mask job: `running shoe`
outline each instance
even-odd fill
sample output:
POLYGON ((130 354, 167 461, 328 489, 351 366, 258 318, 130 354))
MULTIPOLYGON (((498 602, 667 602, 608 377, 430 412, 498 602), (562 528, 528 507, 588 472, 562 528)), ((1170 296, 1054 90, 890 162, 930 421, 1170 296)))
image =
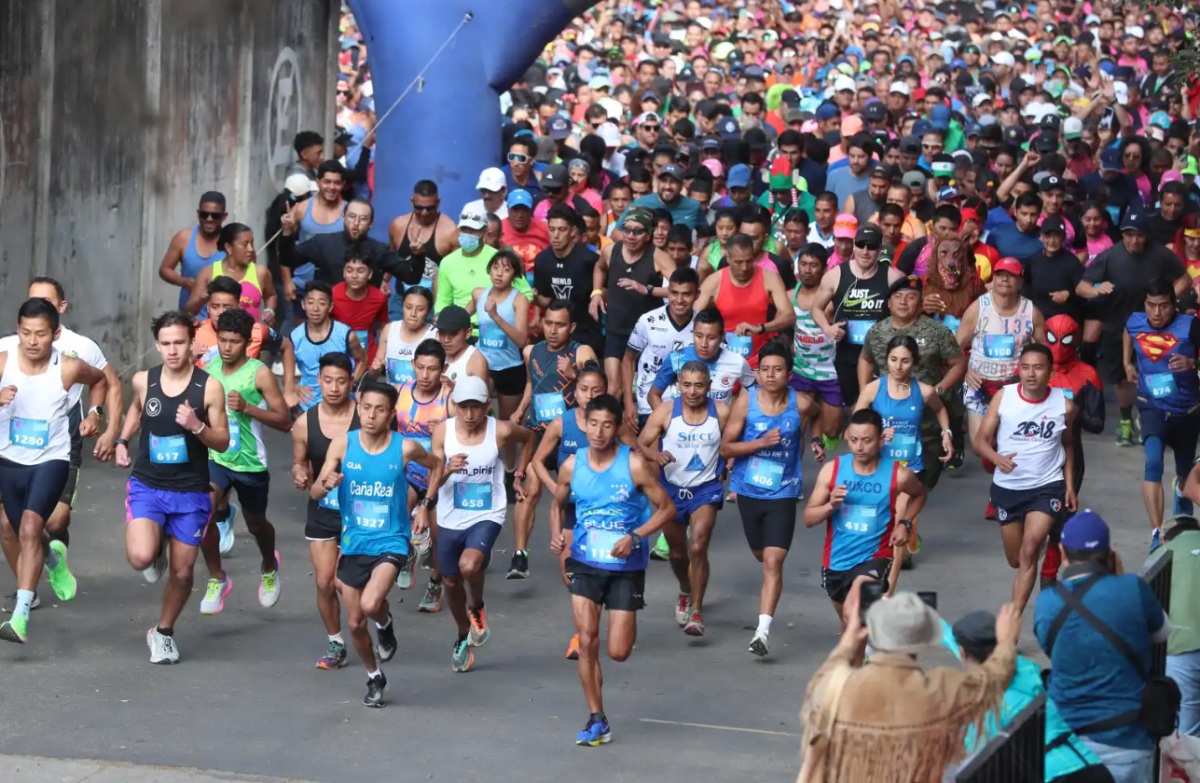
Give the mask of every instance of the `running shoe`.
POLYGON ((705 627, 703 623, 702 613, 699 611, 692 611, 688 620, 684 628, 684 633, 690 636, 701 637, 705 634, 705 627))
POLYGON ((1160 527, 1152 529, 1149 553, 1153 553, 1162 545, 1161 532, 1160 527))
POLYGON ((414 534, 411 539, 413 545, 420 556, 423 556, 430 551, 432 543, 431 532, 427 529, 420 534, 414 534))
POLYGON ((486 611, 485 607, 476 608, 468 607, 468 611, 471 627, 468 635, 470 646, 475 647, 479 647, 486 643, 490 637, 490 629, 487 624, 486 611))
POLYGON ((651 559, 662 561, 668 560, 670 551, 668 543, 664 535, 660 534, 656 542, 649 555, 651 559))
POLYGON ((565 658, 569 660, 578 660, 580 651, 579 648, 579 635, 575 634, 572 638, 565 654, 565 658))
POLYGON ((376 648, 376 653, 380 661, 385 663, 391 660, 397 652, 398 646, 398 642, 395 635, 395 626, 389 614, 388 625, 382 628, 377 628, 377 632, 378 642, 376 648))
POLYGON ((178 649, 174 642, 173 637, 161 634, 155 626, 147 632, 146 640, 151 653, 150 660, 152 664, 159 664, 168 665, 177 663, 180 657, 178 649))
POLYGON ((232 581, 226 573, 224 580, 208 579, 205 595, 200 604, 201 613, 207 615, 214 615, 222 612, 225 604, 225 599, 232 590, 232 581))
POLYGON ((1133 422, 1130 420, 1121 420, 1118 425, 1116 439, 1116 445, 1120 447, 1131 447, 1134 445, 1133 438, 1133 422))
POLYGON ((725 501, 727 502, 737 504, 737 493, 730 491, 726 496, 725 501))
POLYGON ((0 639, 7 641, 21 644, 25 643, 27 636, 27 625, 28 619, 26 616, 14 614, 10 620, 0 624, 0 639))
POLYGON ((316 668, 324 670, 334 670, 339 669, 345 666, 347 661, 347 651, 345 645, 334 641, 330 641, 327 653, 317 661, 316 668))
POLYGON ((58 599, 62 601, 70 601, 75 597, 77 585, 76 579, 71 573, 68 567, 68 553, 66 545, 62 541, 54 540, 49 543, 49 547, 57 557, 56 566, 47 569, 48 579, 58 599))
MULTIPOLYGON (((11 594, 5 596, 5 605, 3 609, 3 613, 11 613, 15 607, 17 595, 15 591, 11 594)), ((31 611, 40 608, 40 598, 35 591, 33 600, 30 607, 31 611)))
POLYGON ((143 576, 147 582, 152 584, 157 582, 167 570, 169 563, 167 551, 167 544, 165 536, 160 540, 160 548, 156 556, 151 565, 142 571, 143 576))
POLYGON ((413 572, 416 564, 416 560, 414 555, 410 554, 405 560, 404 565, 399 569, 396 584, 399 589, 409 590, 413 588, 414 584, 413 572))
POLYGON ((516 550, 513 555, 510 567, 507 573, 506 578, 510 580, 517 579, 525 579, 529 577, 529 571, 528 554, 526 551, 516 550))
POLYGON ((749 647, 749 651, 759 657, 766 657, 769 653, 769 648, 768 635, 757 632, 756 633, 749 647))
POLYGON ((381 671, 380 674, 369 679, 367 685, 367 692, 363 702, 365 706, 373 708, 381 708, 387 705, 385 698, 387 686, 387 679, 381 671))
POLYGON ((219 542, 219 550, 222 555, 229 553, 232 549, 235 541, 234 528, 235 519, 238 512, 238 504, 231 502, 229 504, 229 514, 224 522, 217 522, 217 527, 220 535, 219 542))
POLYGON ((1173 481, 1172 487, 1173 491, 1173 503, 1172 516, 1176 517, 1183 516, 1192 516, 1194 512, 1194 505, 1191 500, 1185 497, 1180 486, 1178 476, 1173 481))
POLYGON ((611 742, 612 736, 610 725, 604 717, 591 716, 582 731, 577 734, 576 741, 577 746, 589 746, 594 747, 611 742))
POLYGON ((946 470, 951 473, 956 473, 962 470, 964 466, 964 459, 962 454, 957 450, 946 464, 946 470))
POLYGON ((678 625, 682 627, 687 625, 691 611, 691 595, 682 591, 678 593, 677 604, 675 610, 675 618, 678 625))
POLYGON ((421 566, 422 570, 430 571, 433 570, 433 559, 434 555, 432 547, 431 545, 428 549, 421 554, 421 566))
POLYGON ((452 669, 456 672, 465 672, 469 671, 473 664, 474 660, 473 652, 469 643, 468 637, 465 636, 455 642, 452 649, 452 669))
POLYGON ((276 564, 276 571, 262 574, 259 590, 259 601, 261 606, 268 608, 275 606, 281 597, 281 578, 279 573, 281 566, 281 560, 278 550, 275 554, 276 564))
POLYGON ((998 516, 994 506, 989 499, 985 512, 985 520, 997 521, 998 516))
POLYGON ((440 611, 443 586, 441 581, 435 582, 432 580, 428 580, 423 597, 418 606, 418 611, 424 613, 435 613, 440 611))

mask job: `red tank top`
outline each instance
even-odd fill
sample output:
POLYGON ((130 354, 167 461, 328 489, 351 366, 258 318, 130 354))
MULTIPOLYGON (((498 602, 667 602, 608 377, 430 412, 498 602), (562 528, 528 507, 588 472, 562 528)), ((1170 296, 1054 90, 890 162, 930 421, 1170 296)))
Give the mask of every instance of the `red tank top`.
POLYGON ((726 348, 746 358, 752 369, 757 369, 759 349, 772 337, 774 333, 755 334, 748 337, 739 337, 733 331, 741 323, 756 325, 766 323, 770 298, 765 288, 763 270, 756 266, 752 280, 745 286, 738 286, 732 282, 729 268, 721 270, 720 285, 715 304, 724 318, 726 329, 726 348))

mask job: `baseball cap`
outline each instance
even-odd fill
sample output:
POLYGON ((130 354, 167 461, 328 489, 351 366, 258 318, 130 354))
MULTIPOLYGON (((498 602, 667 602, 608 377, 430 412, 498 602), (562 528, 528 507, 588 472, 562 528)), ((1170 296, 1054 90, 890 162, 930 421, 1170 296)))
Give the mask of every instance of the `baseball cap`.
POLYGON ((478 180, 476 187, 477 190, 485 190, 495 192, 502 190, 506 188, 506 179, 502 170, 495 167, 490 167, 482 171, 478 180))
POLYGON ((1062 131, 1064 139, 1073 140, 1078 139, 1082 137, 1083 127, 1082 121, 1075 117, 1070 117, 1064 120, 1062 127, 1062 131))
POLYGON ((902 178, 902 182, 906 187, 913 188, 924 188, 927 181, 927 177, 922 171, 914 170, 904 174, 902 178))
POLYGON ((881 164, 877 164, 872 166, 869 172, 869 179, 880 179, 890 182, 894 176, 894 170, 892 166, 881 164))
POLYGON ((920 293, 923 289, 923 285, 920 277, 916 275, 906 275, 892 283, 889 287, 887 295, 889 299, 893 294, 903 291, 910 290, 914 290, 920 293))
POLYGON ((646 111, 637 116, 631 124, 633 126, 639 125, 649 120, 656 122, 661 122, 661 118, 656 112, 650 111, 646 111))
POLYGON ((1041 225, 1039 230, 1040 234, 1045 234, 1056 233, 1065 234, 1065 225, 1061 217, 1055 216, 1050 217, 1046 217, 1041 225))
POLYGON ((301 198, 317 191, 319 187, 316 182, 310 179, 308 175, 301 173, 296 173, 287 177, 285 181, 285 188, 294 198, 301 198))
POLYGON ((868 642, 873 649, 880 652, 911 653, 939 644, 943 636, 942 621, 937 612, 914 593, 901 591, 897 593, 888 600, 878 601, 871 605, 867 612, 866 621, 868 632, 868 642))
POLYGON ((961 647, 972 650, 984 650, 992 648, 997 644, 995 632, 996 617, 992 613, 981 610, 977 610, 968 614, 953 624, 952 629, 954 639, 961 647))
POLYGON ((1003 136, 1004 142, 1013 146, 1020 146, 1025 142, 1026 138, 1025 134, 1022 128, 1018 126, 1005 126, 1003 130, 1003 136))
MULTIPOLYGON (((683 169, 678 165, 673 163, 664 165, 661 170, 660 177, 670 177, 679 181, 683 181, 683 169)), ((543 176, 543 185, 545 180, 543 176)))
POLYGON ((877 100, 873 100, 864 107, 863 114, 864 119, 869 122, 880 122, 885 120, 887 115, 886 108, 883 103, 877 100))
POLYGON ((900 143, 899 148, 901 153, 906 154, 919 155, 921 152, 921 138, 915 135, 911 135, 903 138, 900 143))
POLYGON ((897 80, 892 82, 890 89, 890 93, 895 94, 901 94, 907 96, 911 96, 911 91, 908 83, 903 80, 897 80))
POLYGON ((818 121, 824 121, 839 117, 840 113, 839 109, 834 104, 826 103, 818 107, 813 117, 818 121))
POLYGON ((481 212, 477 212, 472 210, 462 212, 458 221, 458 227, 479 230, 484 230, 487 226, 487 219, 485 214, 481 212))
POLYGON ((1120 150, 1113 148, 1109 148, 1101 151, 1100 162, 1100 171, 1123 171, 1123 165, 1120 150))
POLYGON ((548 188, 552 189, 566 186, 568 183, 568 173, 565 167, 560 164, 550 164, 544 169, 541 181, 541 185, 544 189, 548 188))
POLYGON ((556 115, 550 119, 547 125, 547 135, 552 139, 557 141, 565 139, 570 136, 571 128, 571 123, 567 118, 560 115, 556 115))
POLYGON ((441 332, 455 332, 471 328, 472 324, 470 316, 465 308, 455 305, 449 305, 438 313, 435 326, 441 332))
POLYGON ((857 219, 854 215, 848 214, 840 214, 835 218, 833 234, 836 239, 855 239, 858 223, 857 219))
POLYGON ((720 121, 718 125, 718 130, 723 139, 739 139, 741 134, 740 127, 736 118, 731 116, 727 116, 720 121))
POLYGON ((951 112, 949 107, 942 105, 936 105, 930 112, 930 121, 933 127, 940 130, 946 130, 949 126, 951 112))
POLYGON ((1110 539, 1108 526, 1098 514, 1089 509, 1085 509, 1074 514, 1065 522, 1061 535, 1061 543, 1065 548, 1077 551, 1094 552, 1109 549, 1110 539))
POLYGON ((1054 174, 1050 174, 1042 180, 1040 184, 1040 192, 1044 193, 1056 189, 1064 189, 1065 185, 1064 180, 1060 177, 1054 174))
MULTIPOLYGON (((867 222, 857 227, 854 237, 856 243, 866 243, 874 245, 880 245, 883 240, 882 230, 876 224, 867 222)), ((836 236, 836 221, 835 223, 835 238, 836 236)))
POLYGON ((533 200, 531 194, 527 191, 523 189, 516 189, 509 192, 507 198, 507 205, 510 210, 517 207, 533 208, 533 200))
POLYGON ((991 95, 985 92, 981 92, 972 97, 972 104, 973 108, 979 108, 982 104, 990 102, 993 100, 991 95))
POLYGON ((606 147, 615 148, 621 146, 621 135, 617 125, 611 122, 605 122, 598 128, 598 134, 604 141, 606 147))
POLYGON ((720 150, 722 145, 720 140, 713 138, 705 138, 701 144, 702 150, 720 150))
POLYGON ((1046 154, 1057 152, 1059 145, 1057 135, 1043 130, 1037 137, 1034 142, 1034 147, 1039 153, 1046 154))
POLYGON ((937 192, 936 197, 936 202, 950 201, 957 198, 959 195, 957 188, 950 186, 940 188, 937 192))
POLYGON ((1135 211, 1131 209, 1125 216, 1120 225, 1120 231, 1123 232, 1127 230, 1131 230, 1143 232, 1147 231, 1149 227, 1149 218, 1144 214, 1135 211))
POLYGON ((745 164, 737 164, 728 171, 726 180, 729 188, 745 188, 750 186, 751 174, 749 167, 745 164))
POLYGON ((925 135, 932 131, 934 127, 930 121, 925 119, 918 119, 913 124, 912 129, 912 135, 920 139, 925 135))
POLYGON ((489 399, 487 384, 483 379, 473 375, 464 375, 455 382, 451 400, 456 404, 472 401, 486 404, 489 399))
POLYGON ((994 65, 1000 65, 1010 67, 1015 67, 1015 58, 1010 52, 1002 51, 990 57, 991 61, 994 65))
POLYGON ((1004 272, 1018 276, 1023 276, 1023 268, 1020 261, 1012 257, 1005 257, 993 264, 993 274, 1001 272, 1004 272))
POLYGON ((833 86, 834 92, 848 91, 855 92, 856 90, 856 86, 854 80, 848 76, 843 75, 836 78, 833 86))

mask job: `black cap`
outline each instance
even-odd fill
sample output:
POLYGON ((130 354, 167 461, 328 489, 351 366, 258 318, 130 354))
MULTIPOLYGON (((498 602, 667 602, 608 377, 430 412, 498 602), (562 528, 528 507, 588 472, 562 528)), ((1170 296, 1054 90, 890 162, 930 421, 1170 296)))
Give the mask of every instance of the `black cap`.
POLYGON ((684 175, 683 169, 679 165, 672 163, 663 166, 660 172, 660 178, 665 177, 670 177, 679 181, 683 181, 684 175))
POLYGON ((455 332, 471 328, 471 317, 465 308, 455 305, 449 305, 438 313, 435 326, 439 332, 455 332))
POLYGON ((569 180, 569 176, 565 167, 560 164, 552 164, 547 166, 543 172, 541 183, 543 189, 548 187, 553 188, 562 187, 567 185, 569 180))
POLYGON ((1043 129, 1034 142, 1034 147, 1037 152, 1044 154, 1050 154, 1056 152, 1059 147, 1059 140, 1056 134, 1047 130, 1043 129))
POLYGON ((1019 146, 1025 142, 1026 138, 1025 134, 1022 128, 1018 126, 1007 126, 1003 129, 1004 141, 1013 146, 1019 146))
POLYGON ((864 242, 872 244, 881 245, 883 240, 882 230, 878 226, 873 223, 864 223, 858 227, 854 239, 855 243, 864 242))
POLYGON ((1046 130, 1057 130, 1061 123, 1061 119, 1057 113, 1048 113, 1041 118, 1038 124, 1041 129, 1046 130))
POLYGON ((570 136, 571 128, 571 121, 561 115, 556 115, 551 117, 547 124, 547 133, 550 138, 557 141, 565 139, 570 136))
POLYGON ((1149 228, 1149 217, 1143 213, 1135 211, 1131 209, 1122 221, 1120 227, 1120 231, 1133 230, 1142 232, 1146 232, 1149 228))
POLYGON ((952 628, 955 641, 964 648, 972 650, 984 650, 994 648, 997 643, 997 638, 995 633, 996 617, 989 612, 980 610, 972 612, 953 624, 952 628))
POLYGON ((881 164, 877 164, 870 170, 869 179, 881 179, 889 182, 896 178, 896 174, 892 166, 881 164))
POLYGON ((1043 179, 1040 185, 1040 192, 1044 193, 1054 189, 1064 189, 1065 185, 1064 181, 1061 177, 1051 174, 1043 179))
POLYGON ((914 135, 903 137, 899 145, 900 152, 906 154, 915 154, 919 155, 921 152, 921 140, 914 135))
POLYGON ((1061 217, 1055 216, 1050 217, 1046 217, 1040 227, 1039 232, 1041 234, 1059 233, 1065 235, 1065 225, 1061 217))
POLYGON ((980 137, 981 141, 995 142, 998 143, 1002 142, 1004 138, 1004 132, 1001 126, 997 123, 993 123, 982 126, 980 132, 980 137))
POLYGON ((923 285, 920 277, 915 275, 907 275, 892 283, 889 287, 888 292, 888 299, 892 295, 898 292, 908 290, 914 290, 919 293, 923 291, 923 285))
POLYGON ((871 122, 877 122, 884 121, 887 115, 886 108, 882 102, 878 101, 872 101, 866 105, 863 111, 863 116, 866 121, 871 122))

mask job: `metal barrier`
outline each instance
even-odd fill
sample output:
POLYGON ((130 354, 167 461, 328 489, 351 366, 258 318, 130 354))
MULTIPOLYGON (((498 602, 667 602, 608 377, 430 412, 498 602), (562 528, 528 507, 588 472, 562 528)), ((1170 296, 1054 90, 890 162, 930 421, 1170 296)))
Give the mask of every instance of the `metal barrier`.
POLYGON ((1046 702, 1044 694, 1040 694, 959 770, 955 778, 958 783, 1044 783, 1046 702))
MULTIPOLYGON (((1169 614, 1172 573, 1172 552, 1164 548, 1155 553, 1150 560, 1142 576, 1149 585, 1162 606, 1169 614)), ((1165 642, 1151 646, 1151 663, 1150 670, 1152 675, 1164 675, 1166 670, 1167 644, 1165 642)))

